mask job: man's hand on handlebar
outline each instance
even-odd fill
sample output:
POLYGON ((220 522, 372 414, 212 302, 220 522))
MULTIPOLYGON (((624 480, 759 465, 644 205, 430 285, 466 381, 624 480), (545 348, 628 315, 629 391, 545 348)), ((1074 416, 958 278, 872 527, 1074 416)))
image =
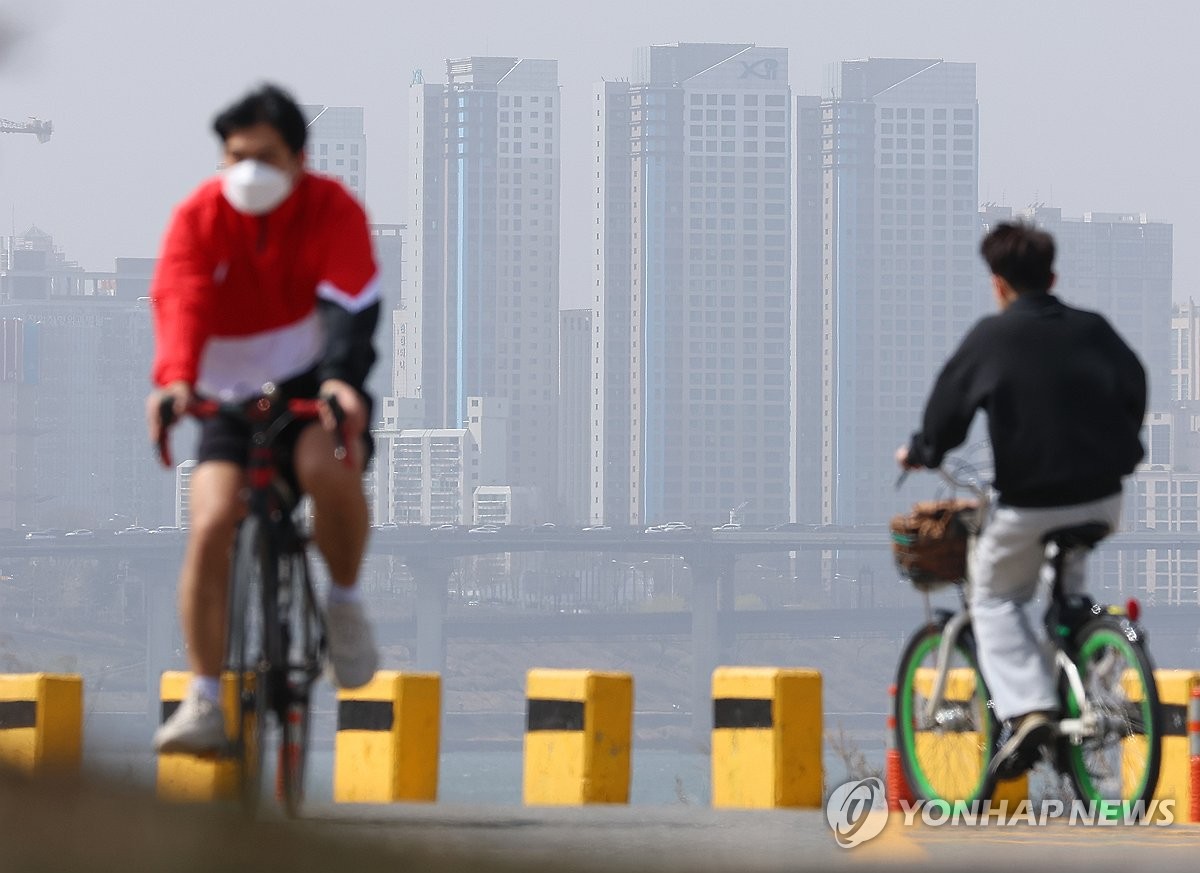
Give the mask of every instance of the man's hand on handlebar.
POLYGON ((902 445, 896 451, 895 458, 899 466, 906 472, 914 470, 922 469, 923 465, 909 460, 909 449, 907 445, 902 445))
POLYGON ((191 384, 182 380, 173 382, 162 388, 152 392, 146 399, 146 419, 149 438, 152 445, 160 445, 163 429, 162 408, 166 399, 172 400, 171 407, 175 418, 179 418, 186 414, 189 402, 194 398, 191 384))
MULTIPOLYGON (((359 440, 367 425, 367 416, 366 407, 362 397, 357 390, 347 383, 332 378, 323 382, 320 388, 320 397, 325 398, 333 397, 342 411, 341 431, 348 442, 352 443, 359 440)), ((320 416, 322 424, 327 431, 334 432, 339 429, 339 422, 327 405, 323 405, 320 416)))

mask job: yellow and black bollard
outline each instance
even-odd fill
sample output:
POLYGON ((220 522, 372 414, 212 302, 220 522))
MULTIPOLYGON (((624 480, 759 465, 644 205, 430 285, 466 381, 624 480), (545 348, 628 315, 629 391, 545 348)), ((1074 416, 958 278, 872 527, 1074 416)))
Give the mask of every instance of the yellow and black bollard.
MULTIPOLYGON (((1181 669, 1159 669, 1154 672, 1155 683, 1157 687, 1161 717, 1161 759, 1158 782, 1153 797, 1157 800, 1174 799, 1173 813, 1176 821, 1192 821, 1193 793, 1200 787, 1193 784, 1189 732, 1188 706, 1193 694, 1200 688, 1200 671, 1181 669)), ((1133 755, 1140 763, 1146 753, 1144 736, 1132 736, 1122 741, 1124 754, 1133 755)), ((1134 701, 1140 703, 1142 699, 1141 686, 1136 675, 1131 671, 1124 676, 1126 687, 1134 701)), ((1141 774, 1140 764, 1123 769, 1126 776, 1141 774)), ((1129 792, 1133 786, 1123 784, 1123 792, 1129 792)))
POLYGON ((820 808, 822 802, 823 782, 822 745, 823 722, 821 673, 814 670, 755 667, 722 667, 714 671, 712 682, 713 704, 712 762, 712 806, 718 807, 763 808, 788 807, 820 808))
POLYGON ((361 688, 338 691, 338 718, 335 745, 334 800, 341 803, 385 803, 401 801, 434 801, 437 797, 441 706, 440 678, 437 674, 378 671, 371 682, 361 688))
POLYGON ((524 802, 528 805, 569 805, 629 802, 633 695, 633 680, 630 674, 577 670, 533 669, 527 673, 527 722, 524 746, 524 802))
MULTIPOLYGON (((204 802, 233 799, 239 796, 241 768, 237 759, 226 754, 202 756, 180 753, 158 755, 156 787, 158 796, 167 800, 185 802, 204 802)), ((163 672, 160 682, 161 723, 170 717, 188 692, 192 677, 192 673, 181 671, 163 672)), ((232 748, 237 736, 237 718, 241 710, 235 673, 222 674, 220 689, 221 705, 225 720, 226 734, 232 748)), ((257 748, 247 748, 246 755, 258 755, 257 748)), ((258 732, 251 730, 246 732, 248 738, 256 737, 258 732)), ((255 718, 251 712, 246 718, 255 718)))
POLYGON ((33 774, 49 771, 78 770, 81 761, 83 694, 82 678, 77 675, 37 673, 32 674, 0 675, 0 763, 33 774))

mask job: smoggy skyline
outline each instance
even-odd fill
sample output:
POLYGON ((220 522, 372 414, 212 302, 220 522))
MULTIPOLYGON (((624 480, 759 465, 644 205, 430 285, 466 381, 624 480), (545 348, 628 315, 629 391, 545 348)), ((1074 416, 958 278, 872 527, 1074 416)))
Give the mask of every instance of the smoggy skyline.
POLYGON ((1184 2, 1156 2, 1136 9, 1112 2, 1009 3, 1003 9, 951 2, 805 3, 771 9, 710 4, 616 2, 579 8, 566 18, 557 4, 532 0, 477 5, 471 13, 441 5, 399 8, 370 3, 261 2, 251 6, 220 0, 194 7, 115 0, 100 5, 74 0, 0 4, 0 16, 19 33, 1 70, 0 117, 52 119, 55 135, 45 146, 24 135, 0 138, 0 216, 6 233, 35 224, 53 234, 57 245, 88 269, 109 269, 117 256, 155 256, 170 208, 215 167, 218 152, 208 124, 216 110, 261 80, 278 81, 304 102, 364 106, 368 147, 368 211, 376 223, 409 220, 407 93, 414 69, 422 69, 426 81, 445 81, 445 58, 487 54, 558 59, 562 86, 562 306, 588 305, 588 165, 594 158, 589 109, 594 82, 628 76, 635 46, 680 41, 743 41, 788 47, 794 94, 824 94, 826 65, 850 58, 895 56, 940 58, 977 63, 980 110, 980 200, 1021 207, 1039 201, 1076 215, 1089 211, 1145 212, 1176 227, 1174 297, 1187 300, 1200 277, 1200 252, 1185 243, 1200 230, 1200 182, 1190 160, 1200 124, 1184 112, 1200 69, 1191 41, 1196 11, 1184 2))

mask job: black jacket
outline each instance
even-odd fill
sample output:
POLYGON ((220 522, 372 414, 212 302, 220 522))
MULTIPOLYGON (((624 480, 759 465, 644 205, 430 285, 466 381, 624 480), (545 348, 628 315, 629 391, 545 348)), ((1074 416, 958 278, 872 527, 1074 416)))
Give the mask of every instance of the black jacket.
POLYGON ((928 467, 938 466, 946 452, 963 443, 976 409, 986 410, 994 459, 996 488, 1002 503, 1020 507, 1065 506, 1099 499, 1121 491, 1121 477, 1132 472, 1145 454, 1139 436, 1146 408, 1146 373, 1137 357, 1102 315, 1069 307, 1049 293, 1020 297, 1002 313, 984 318, 973 327, 939 375, 925 409, 922 430, 913 435, 909 448, 910 461, 928 467))

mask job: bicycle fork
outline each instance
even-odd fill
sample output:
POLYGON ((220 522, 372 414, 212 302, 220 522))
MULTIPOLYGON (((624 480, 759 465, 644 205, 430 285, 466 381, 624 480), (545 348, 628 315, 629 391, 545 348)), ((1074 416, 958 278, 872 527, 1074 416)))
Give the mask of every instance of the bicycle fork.
POLYGON ((951 652, 963 629, 970 621, 970 614, 965 610, 954 614, 948 620, 943 629, 937 659, 937 670, 931 692, 925 704, 924 724, 936 723, 939 711, 944 703, 943 697, 948 679, 948 666, 951 652))

